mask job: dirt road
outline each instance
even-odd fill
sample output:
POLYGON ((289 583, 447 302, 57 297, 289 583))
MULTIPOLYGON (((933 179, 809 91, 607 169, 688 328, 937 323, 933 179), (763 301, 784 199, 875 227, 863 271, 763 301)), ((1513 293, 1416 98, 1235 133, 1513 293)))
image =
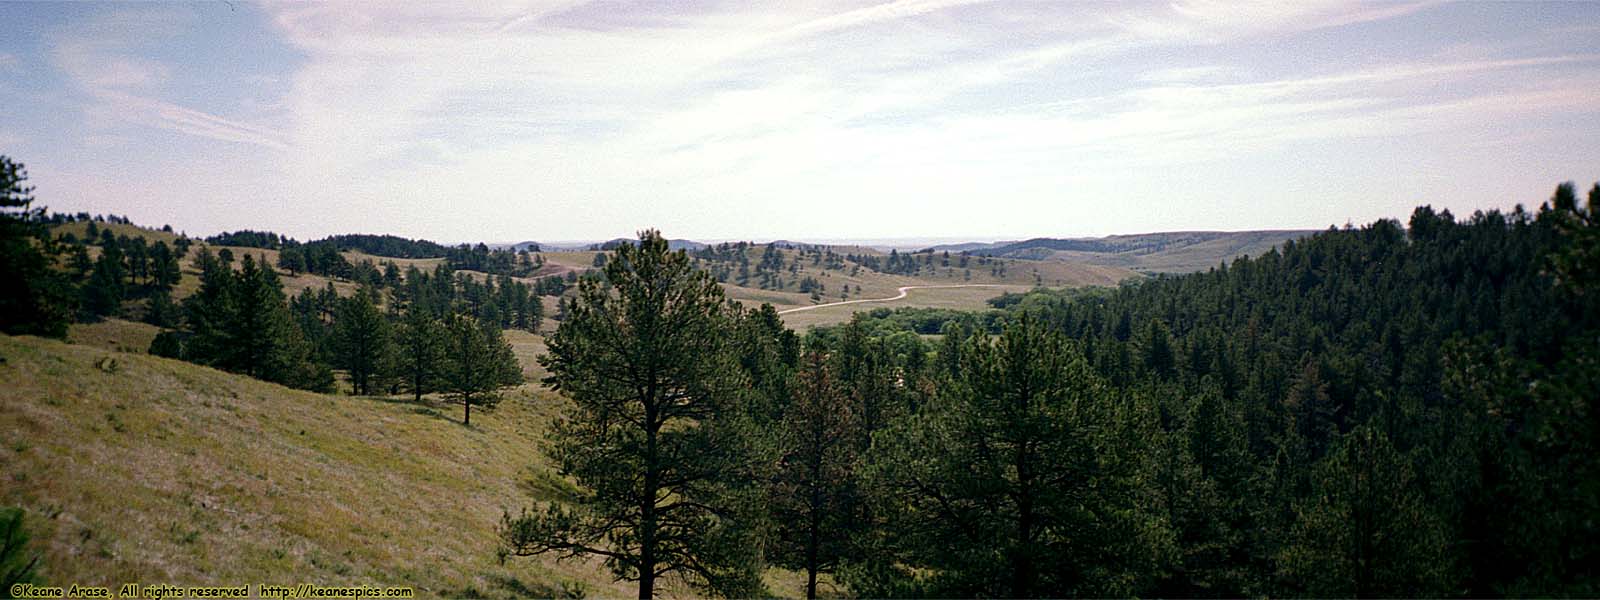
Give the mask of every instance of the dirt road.
POLYGON ((910 290, 917 289, 942 288, 991 287, 1018 287, 1013 284, 953 284, 951 285, 925 285, 903 286, 898 288, 898 295, 891 297, 840 301, 809 306, 794 308, 778 311, 779 315, 849 304, 883 302, 893 301, 905 298, 910 290))

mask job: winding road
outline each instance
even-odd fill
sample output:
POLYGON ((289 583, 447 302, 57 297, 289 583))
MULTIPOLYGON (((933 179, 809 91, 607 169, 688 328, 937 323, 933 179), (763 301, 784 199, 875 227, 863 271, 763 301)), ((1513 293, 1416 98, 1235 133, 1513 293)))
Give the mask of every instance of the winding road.
POLYGON ((779 315, 843 305, 862 303, 887 302, 905 298, 910 290, 917 289, 942 288, 993 287, 1020 287, 1014 284, 954 284, 950 285, 925 285, 903 286, 898 288, 898 295, 892 297, 849 300, 799 307, 777 311, 779 315))

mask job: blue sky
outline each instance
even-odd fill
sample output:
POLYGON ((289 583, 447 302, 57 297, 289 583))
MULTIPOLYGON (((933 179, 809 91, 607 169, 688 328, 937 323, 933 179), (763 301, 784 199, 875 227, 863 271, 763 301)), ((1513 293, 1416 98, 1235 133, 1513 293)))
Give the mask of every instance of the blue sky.
POLYGON ((703 239, 1014 238, 1205 229, 1317 228, 1407 215, 1419 203, 1469 212, 1541 202, 1559 181, 1600 178, 1600 3, 1276 2, 978 2, 967 0, 900 0, 872 2, 477 3, 185 4, 0 3, 1 152, 27 163, 40 201, 55 210, 115 213, 200 234, 260 227, 303 238, 350 232, 392 233, 447 241, 605 239, 656 226, 672 236, 703 239))

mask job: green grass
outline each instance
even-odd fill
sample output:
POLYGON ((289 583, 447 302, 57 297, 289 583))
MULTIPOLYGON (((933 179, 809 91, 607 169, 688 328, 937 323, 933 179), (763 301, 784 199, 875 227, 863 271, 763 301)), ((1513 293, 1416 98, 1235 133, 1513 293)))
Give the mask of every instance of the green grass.
POLYGON ((802 330, 817 326, 848 322, 854 313, 882 308, 916 307, 945 308, 960 310, 980 310, 988 308, 987 300, 1009 292, 1022 292, 1032 288, 1020 285, 1007 285, 1002 287, 938 288, 908 290, 907 298, 883 302, 870 302, 829 307, 785 314, 781 316, 787 326, 793 329, 802 330))

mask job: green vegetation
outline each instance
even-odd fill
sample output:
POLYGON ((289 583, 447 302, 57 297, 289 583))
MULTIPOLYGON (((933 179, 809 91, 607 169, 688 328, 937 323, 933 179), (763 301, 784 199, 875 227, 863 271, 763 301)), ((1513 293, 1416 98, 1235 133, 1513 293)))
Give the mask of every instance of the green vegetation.
POLYGON ((27 175, 24 165, 0 154, 0 280, 5 282, 0 288, 0 331, 9 334, 30 334, 64 337, 75 304, 70 298, 71 289, 64 276, 51 266, 57 250, 38 221, 44 210, 31 208, 33 187, 26 185, 27 175))
POLYGON ((591 278, 580 281, 580 292, 541 362, 551 374, 547 382, 574 402, 565 419, 552 430, 549 452, 563 474, 577 483, 577 501, 568 506, 552 503, 542 510, 504 519, 502 556, 553 553, 565 557, 600 555, 617 578, 638 582, 638 597, 653 598, 658 576, 675 575, 697 590, 733 596, 753 596, 760 587, 759 539, 759 488, 754 485, 762 462, 759 433, 751 427, 742 377, 724 332, 739 318, 709 275, 692 270, 685 253, 667 253, 667 241, 653 230, 642 234, 638 245, 621 244, 606 265, 607 289, 591 278))
POLYGON ((11 587, 17 584, 35 583, 39 555, 30 553, 28 545, 30 537, 24 526, 22 509, 15 507, 0 508, 0 597, 13 598, 11 587))
MULTIPOLYGON (((1153 461, 1145 477, 1158 485, 1137 493, 1143 508, 1160 507, 1158 534, 1141 547, 1148 570, 1119 579, 1136 585, 1102 594, 1384 596, 1591 595, 1595 588, 1593 511, 1600 497, 1591 482, 1598 476, 1591 404, 1599 395, 1600 313, 1593 302, 1595 262, 1579 263, 1593 247, 1600 185, 1582 209, 1568 184, 1537 212, 1480 213, 1465 221, 1419 207, 1406 230, 1393 221, 1323 233, 1206 273, 1148 280, 1110 292, 1037 292, 1003 299, 978 325, 1010 333, 1017 323, 1032 319, 1073 340, 1098 378, 1127 410, 1154 414, 1157 427, 1141 435, 1141 450, 1153 461)), ((861 327, 887 339, 920 326, 916 310, 866 315, 846 330, 815 330, 810 338, 825 340, 861 327)), ((942 372, 966 372, 962 341, 940 345, 942 372)), ((961 570, 945 565, 931 572, 950 577, 961 570)), ((1097 454, 1116 457, 1108 443, 1097 454)), ((943 394, 961 385, 939 384, 943 394)))
POLYGON ((485 326, 470 316, 455 315, 449 320, 442 380, 444 392, 463 405, 463 425, 470 425, 471 409, 473 405, 494 405, 501 399, 495 392, 500 388, 522 383, 521 370, 498 328, 485 326))
MULTIPOLYGON (((1409 218, 1317 233, 1198 274, 1151 276, 1096 290, 1021 289, 1055 274, 1014 259, 738 242, 676 251, 654 230, 604 252, 540 256, 470 246, 378 266, 338 243, 405 254, 415 242, 371 236, 305 243, 248 231, 218 241, 275 248, 198 247, 186 272, 187 238, 137 234, 125 220, 63 218, 54 238, 8 159, 4 265, 25 284, 7 288, 7 333, 66 335, 80 345, 29 337, 0 337, 0 423, 8 433, 0 461, 11 480, 0 501, 29 509, 43 579, 99 575, 203 581, 304 571, 315 576, 414 584, 436 595, 568 595, 585 593, 654 595, 936 597, 1592 596, 1600 592, 1600 435, 1594 426, 1600 376, 1600 183, 1581 201, 1570 183, 1537 209, 1456 217, 1421 206, 1409 218), (941 307, 828 306, 851 320, 795 334, 779 311, 959 277, 1012 288, 941 307), (299 275, 293 298, 273 265, 319 244, 352 268, 346 273, 299 275), (460 403, 463 428, 439 410, 460 403)), ((6 570, 22 563, 7 536, 6 570)))

